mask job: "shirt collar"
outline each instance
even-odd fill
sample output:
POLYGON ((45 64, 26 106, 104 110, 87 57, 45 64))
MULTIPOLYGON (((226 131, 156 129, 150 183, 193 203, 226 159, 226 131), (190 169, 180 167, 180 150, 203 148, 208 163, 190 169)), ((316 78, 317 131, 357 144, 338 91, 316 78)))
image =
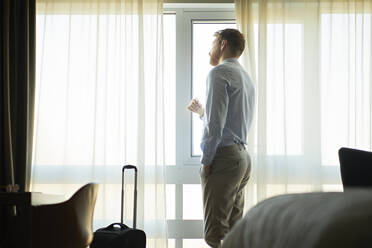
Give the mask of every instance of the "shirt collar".
POLYGON ((223 59, 222 63, 231 62, 237 63, 238 61, 238 59, 236 58, 228 58, 224 60, 223 59))

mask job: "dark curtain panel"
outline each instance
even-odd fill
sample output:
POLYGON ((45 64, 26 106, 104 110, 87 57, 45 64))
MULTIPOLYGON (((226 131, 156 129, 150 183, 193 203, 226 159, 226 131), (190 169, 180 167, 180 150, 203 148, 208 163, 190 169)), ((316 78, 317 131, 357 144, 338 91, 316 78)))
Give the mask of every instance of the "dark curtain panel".
MULTIPOLYGON (((29 189, 30 179, 32 148, 33 118, 35 82, 35 0, 0 0, 0 80, 1 84, 0 91, 0 130, 1 134, 0 149, 0 185, 5 185, 13 183, 20 185, 20 190, 24 191, 29 189)), ((0 247, 5 247, 4 243, 6 228, 5 224, 9 214, 3 207, 0 212, 0 247)))
POLYGON ((21 190, 28 190, 29 184, 32 149, 33 115, 34 103, 35 81, 35 0, 1 0, 1 25, 0 29, 1 43, 0 55, 1 59, 0 63, 1 93, 1 137, 2 135, 0 160, 1 172, 1 185, 8 184, 13 182, 20 185, 21 190))

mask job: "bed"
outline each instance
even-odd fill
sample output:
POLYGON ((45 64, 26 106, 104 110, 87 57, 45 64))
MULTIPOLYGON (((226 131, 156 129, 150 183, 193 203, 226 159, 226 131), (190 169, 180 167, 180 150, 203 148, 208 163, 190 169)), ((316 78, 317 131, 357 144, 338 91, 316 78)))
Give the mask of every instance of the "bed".
POLYGON ((263 201, 249 210, 243 219, 238 222, 226 236, 221 248, 297 248, 301 247, 305 248, 358 247, 372 247, 372 189, 353 189, 346 192, 325 192, 281 195, 263 201))

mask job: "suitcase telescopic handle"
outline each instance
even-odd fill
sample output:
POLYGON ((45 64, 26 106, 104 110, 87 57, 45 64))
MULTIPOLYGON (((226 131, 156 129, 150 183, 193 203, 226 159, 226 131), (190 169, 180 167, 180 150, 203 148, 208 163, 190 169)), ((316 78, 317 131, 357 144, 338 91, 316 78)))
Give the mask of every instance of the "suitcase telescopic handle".
POLYGON ((124 198, 124 171, 127 169, 134 169, 135 173, 134 192, 134 200, 133 225, 134 230, 136 227, 137 208, 137 167, 133 165, 124 165, 122 169, 122 182, 121 201, 121 223, 123 223, 123 212, 124 208, 123 204, 124 198))
POLYGON ((124 172, 124 170, 127 169, 134 169, 136 173, 137 171, 137 167, 133 165, 125 165, 124 167, 123 165, 122 172, 123 174, 124 172))

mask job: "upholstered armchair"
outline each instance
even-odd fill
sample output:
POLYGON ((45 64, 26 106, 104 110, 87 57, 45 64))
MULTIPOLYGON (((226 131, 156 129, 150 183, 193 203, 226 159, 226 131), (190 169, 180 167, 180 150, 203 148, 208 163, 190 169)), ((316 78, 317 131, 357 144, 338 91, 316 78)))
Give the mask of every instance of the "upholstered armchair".
POLYGON ((93 239, 92 224, 94 210, 98 189, 98 184, 87 184, 81 188, 67 201, 57 204, 34 206, 32 208, 32 247, 39 248, 67 248, 87 248, 93 239))

